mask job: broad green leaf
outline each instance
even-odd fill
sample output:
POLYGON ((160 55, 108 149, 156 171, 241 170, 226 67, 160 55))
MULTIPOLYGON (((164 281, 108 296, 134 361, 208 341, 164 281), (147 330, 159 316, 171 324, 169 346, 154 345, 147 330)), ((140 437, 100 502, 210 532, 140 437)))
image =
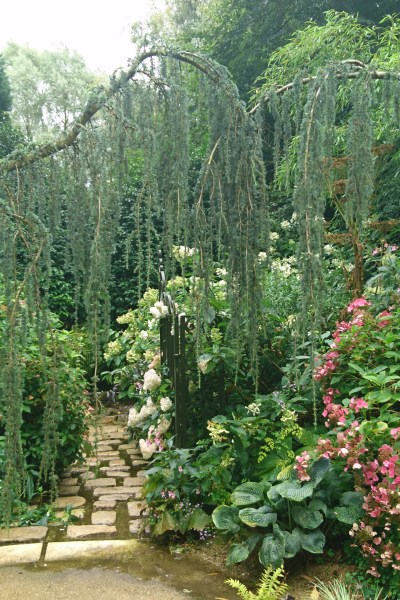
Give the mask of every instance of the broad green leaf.
POLYGON ((247 559, 249 555, 249 547, 245 544, 239 544, 235 543, 230 546, 227 556, 226 563, 229 566, 231 566, 247 559))
POLYGON ((328 509, 327 505, 321 500, 316 498, 313 498, 310 502, 308 506, 309 509, 318 510, 322 512, 326 517, 328 510, 328 509))
POLYGON ((319 554, 322 553, 325 545, 325 537, 321 530, 318 529, 310 532, 305 532, 300 529, 296 528, 298 532, 300 542, 303 549, 311 553, 319 554))
POLYGON ((344 493, 343 493, 340 498, 340 504, 343 506, 352 506, 361 507, 364 502, 364 498, 362 493, 361 492, 353 491, 348 491, 344 493))
POLYGON ((343 507, 338 507, 333 510, 333 512, 337 519, 341 522, 351 525, 359 520, 363 515, 364 511, 361 507, 355 506, 341 506, 343 507))
POLYGON ((272 534, 267 534, 264 538, 259 551, 259 559, 261 563, 265 566, 270 565, 275 568, 282 565, 283 560, 285 553, 285 543, 284 539, 278 539, 272 534))
POLYGON ((315 486, 322 480, 331 467, 329 459, 325 458, 326 457, 322 457, 312 464, 309 470, 309 474, 312 482, 315 486))
POLYGON ((323 521, 323 517, 322 513, 318 510, 314 510, 307 508, 303 506, 292 506, 292 512, 293 520, 298 524, 305 529, 316 529, 323 521))
POLYGON ((210 524, 211 520, 210 516, 203 510, 200 508, 195 508, 191 514, 189 523, 188 528, 190 530, 192 529, 201 531, 210 524))
POLYGON ((262 501, 263 497, 263 486, 258 483, 252 482, 247 482, 240 485, 232 492, 231 496, 231 500, 234 505, 239 506, 244 506, 258 502, 262 501))
POLYGON ((266 527, 273 523, 277 521, 277 514, 273 512, 271 507, 266 506, 258 509, 250 508, 245 508, 239 511, 239 517, 241 521, 250 527, 254 527, 258 526, 262 527, 266 527))
POLYGON ((275 495, 277 493, 284 498, 295 501, 295 502, 299 502, 312 495, 314 488, 314 484, 309 482, 302 484, 297 480, 287 480, 282 483, 274 486, 267 494, 271 501, 270 494, 275 495))
POLYGON ((236 507, 232 506, 220 505, 213 511, 212 515, 212 519, 216 527, 228 533, 236 533, 240 528, 238 515, 239 511, 236 507))
POLYGON ((162 512, 161 516, 159 520, 154 527, 152 531, 152 535, 161 535, 167 531, 178 531, 178 524, 177 522, 170 512, 166 510, 166 511, 162 512))
POLYGON ((285 531, 282 532, 284 536, 285 540, 285 551, 284 558, 291 558, 295 556, 301 549, 301 545, 299 535, 299 530, 295 529, 292 533, 285 531))

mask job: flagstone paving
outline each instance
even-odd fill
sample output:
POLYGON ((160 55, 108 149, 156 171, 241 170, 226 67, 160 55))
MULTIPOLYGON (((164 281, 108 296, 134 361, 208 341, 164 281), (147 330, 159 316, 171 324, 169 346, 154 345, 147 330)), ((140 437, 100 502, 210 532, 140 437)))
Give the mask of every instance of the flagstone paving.
POLYGON ((17 527, 6 530, 0 530, 0 566, 10 565, 16 562, 44 561, 53 552, 54 544, 75 543, 78 549, 77 540, 115 541, 136 538, 144 535, 144 520, 145 504, 140 502, 143 484, 145 480, 144 471, 147 463, 142 457, 136 445, 130 442, 126 427, 126 419, 124 415, 115 414, 95 417, 89 431, 89 440, 93 448, 92 453, 81 463, 70 466, 62 475, 59 486, 59 496, 53 505, 60 522, 46 526, 17 527), (71 523, 67 519, 68 512, 78 519, 71 523), (68 524, 62 522, 63 518, 68 524))

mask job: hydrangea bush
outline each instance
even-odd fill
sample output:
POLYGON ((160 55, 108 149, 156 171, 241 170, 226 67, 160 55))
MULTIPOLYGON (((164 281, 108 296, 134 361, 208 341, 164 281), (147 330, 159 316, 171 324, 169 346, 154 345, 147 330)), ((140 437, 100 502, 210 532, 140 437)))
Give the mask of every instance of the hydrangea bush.
POLYGON ((315 371, 315 378, 322 383, 324 406, 323 416, 328 433, 318 442, 318 450, 321 455, 340 465, 345 472, 351 473, 354 481, 354 489, 362 494, 361 513, 356 507, 350 533, 354 543, 368 564, 367 572, 375 578, 381 577, 392 586, 395 579, 399 590, 400 552, 400 460, 400 432, 398 412, 400 404, 400 307, 398 302, 376 313, 372 304, 363 296, 352 301, 347 308, 347 317, 337 324, 330 349, 321 360, 315 371))

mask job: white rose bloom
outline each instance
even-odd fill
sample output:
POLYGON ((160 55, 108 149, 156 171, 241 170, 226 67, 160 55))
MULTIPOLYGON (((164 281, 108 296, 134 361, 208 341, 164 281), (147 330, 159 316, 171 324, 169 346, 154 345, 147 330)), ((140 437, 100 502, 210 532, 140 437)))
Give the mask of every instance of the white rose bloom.
POLYGON ((171 408, 173 404, 170 398, 168 397, 164 397, 160 399, 160 407, 162 411, 163 412, 167 412, 171 408))
POLYGON ((156 444, 153 442, 149 442, 148 440, 140 439, 139 442, 140 452, 141 450, 142 455, 145 460, 150 459, 154 453, 155 451, 156 453, 157 448, 156 444))
POLYGON ((161 384, 161 379, 154 369, 149 369, 144 375, 143 390, 148 391, 156 390, 161 384))

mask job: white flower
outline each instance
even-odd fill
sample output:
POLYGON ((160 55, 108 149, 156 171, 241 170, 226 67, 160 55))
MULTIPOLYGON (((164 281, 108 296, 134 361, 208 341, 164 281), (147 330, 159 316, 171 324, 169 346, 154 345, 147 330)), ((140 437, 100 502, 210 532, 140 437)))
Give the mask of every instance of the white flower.
POLYGON ((159 418, 157 426, 157 430, 159 434, 165 434, 168 430, 171 424, 171 422, 172 421, 168 420, 164 415, 159 418))
POLYGON ((126 324, 133 323, 135 319, 135 315, 132 311, 128 311, 128 312, 124 314, 117 317, 116 321, 120 324, 126 324))
POLYGON ((190 248, 185 246, 173 246, 172 249, 172 253, 176 260, 183 260, 194 255, 198 251, 194 248, 190 248))
POLYGON ((159 319, 161 316, 161 312, 154 306, 153 306, 149 308, 151 314, 154 318, 159 319))
POLYGON ((154 369, 149 369, 144 375, 143 390, 147 391, 151 391, 157 389, 161 384, 161 379, 154 369))
POLYGON ((245 407, 248 412, 254 416, 260 413, 260 404, 254 402, 245 407))
POLYGON ((134 427, 138 425, 141 421, 142 419, 140 415, 137 411, 136 408, 131 408, 129 412, 128 419, 128 427, 134 427))
POLYGON ((270 232, 269 237, 269 238, 271 241, 275 241, 279 239, 279 237, 280 237, 278 232, 270 232))
POLYGON ((148 332, 144 330, 141 330, 139 334, 139 336, 142 340, 146 340, 148 337, 148 332))
POLYGON ((280 225, 283 230, 287 230, 290 229, 291 225, 289 221, 285 220, 281 222, 280 225))
POLYGON ((261 263, 266 261, 267 257, 267 253, 265 252, 259 252, 258 255, 258 261, 261 263))
POLYGON ((227 275, 227 270, 224 268, 217 268, 215 272, 216 272, 216 275, 220 277, 225 277, 223 276, 227 275))
POLYGON ((162 397, 160 400, 160 407, 162 411, 162 412, 166 412, 171 408, 173 404, 170 398, 168 397, 162 397))
POLYGON ((143 457, 146 460, 151 458, 153 454, 157 451, 157 446, 154 442, 150 442, 149 440, 140 439, 139 442, 139 447, 143 457))

